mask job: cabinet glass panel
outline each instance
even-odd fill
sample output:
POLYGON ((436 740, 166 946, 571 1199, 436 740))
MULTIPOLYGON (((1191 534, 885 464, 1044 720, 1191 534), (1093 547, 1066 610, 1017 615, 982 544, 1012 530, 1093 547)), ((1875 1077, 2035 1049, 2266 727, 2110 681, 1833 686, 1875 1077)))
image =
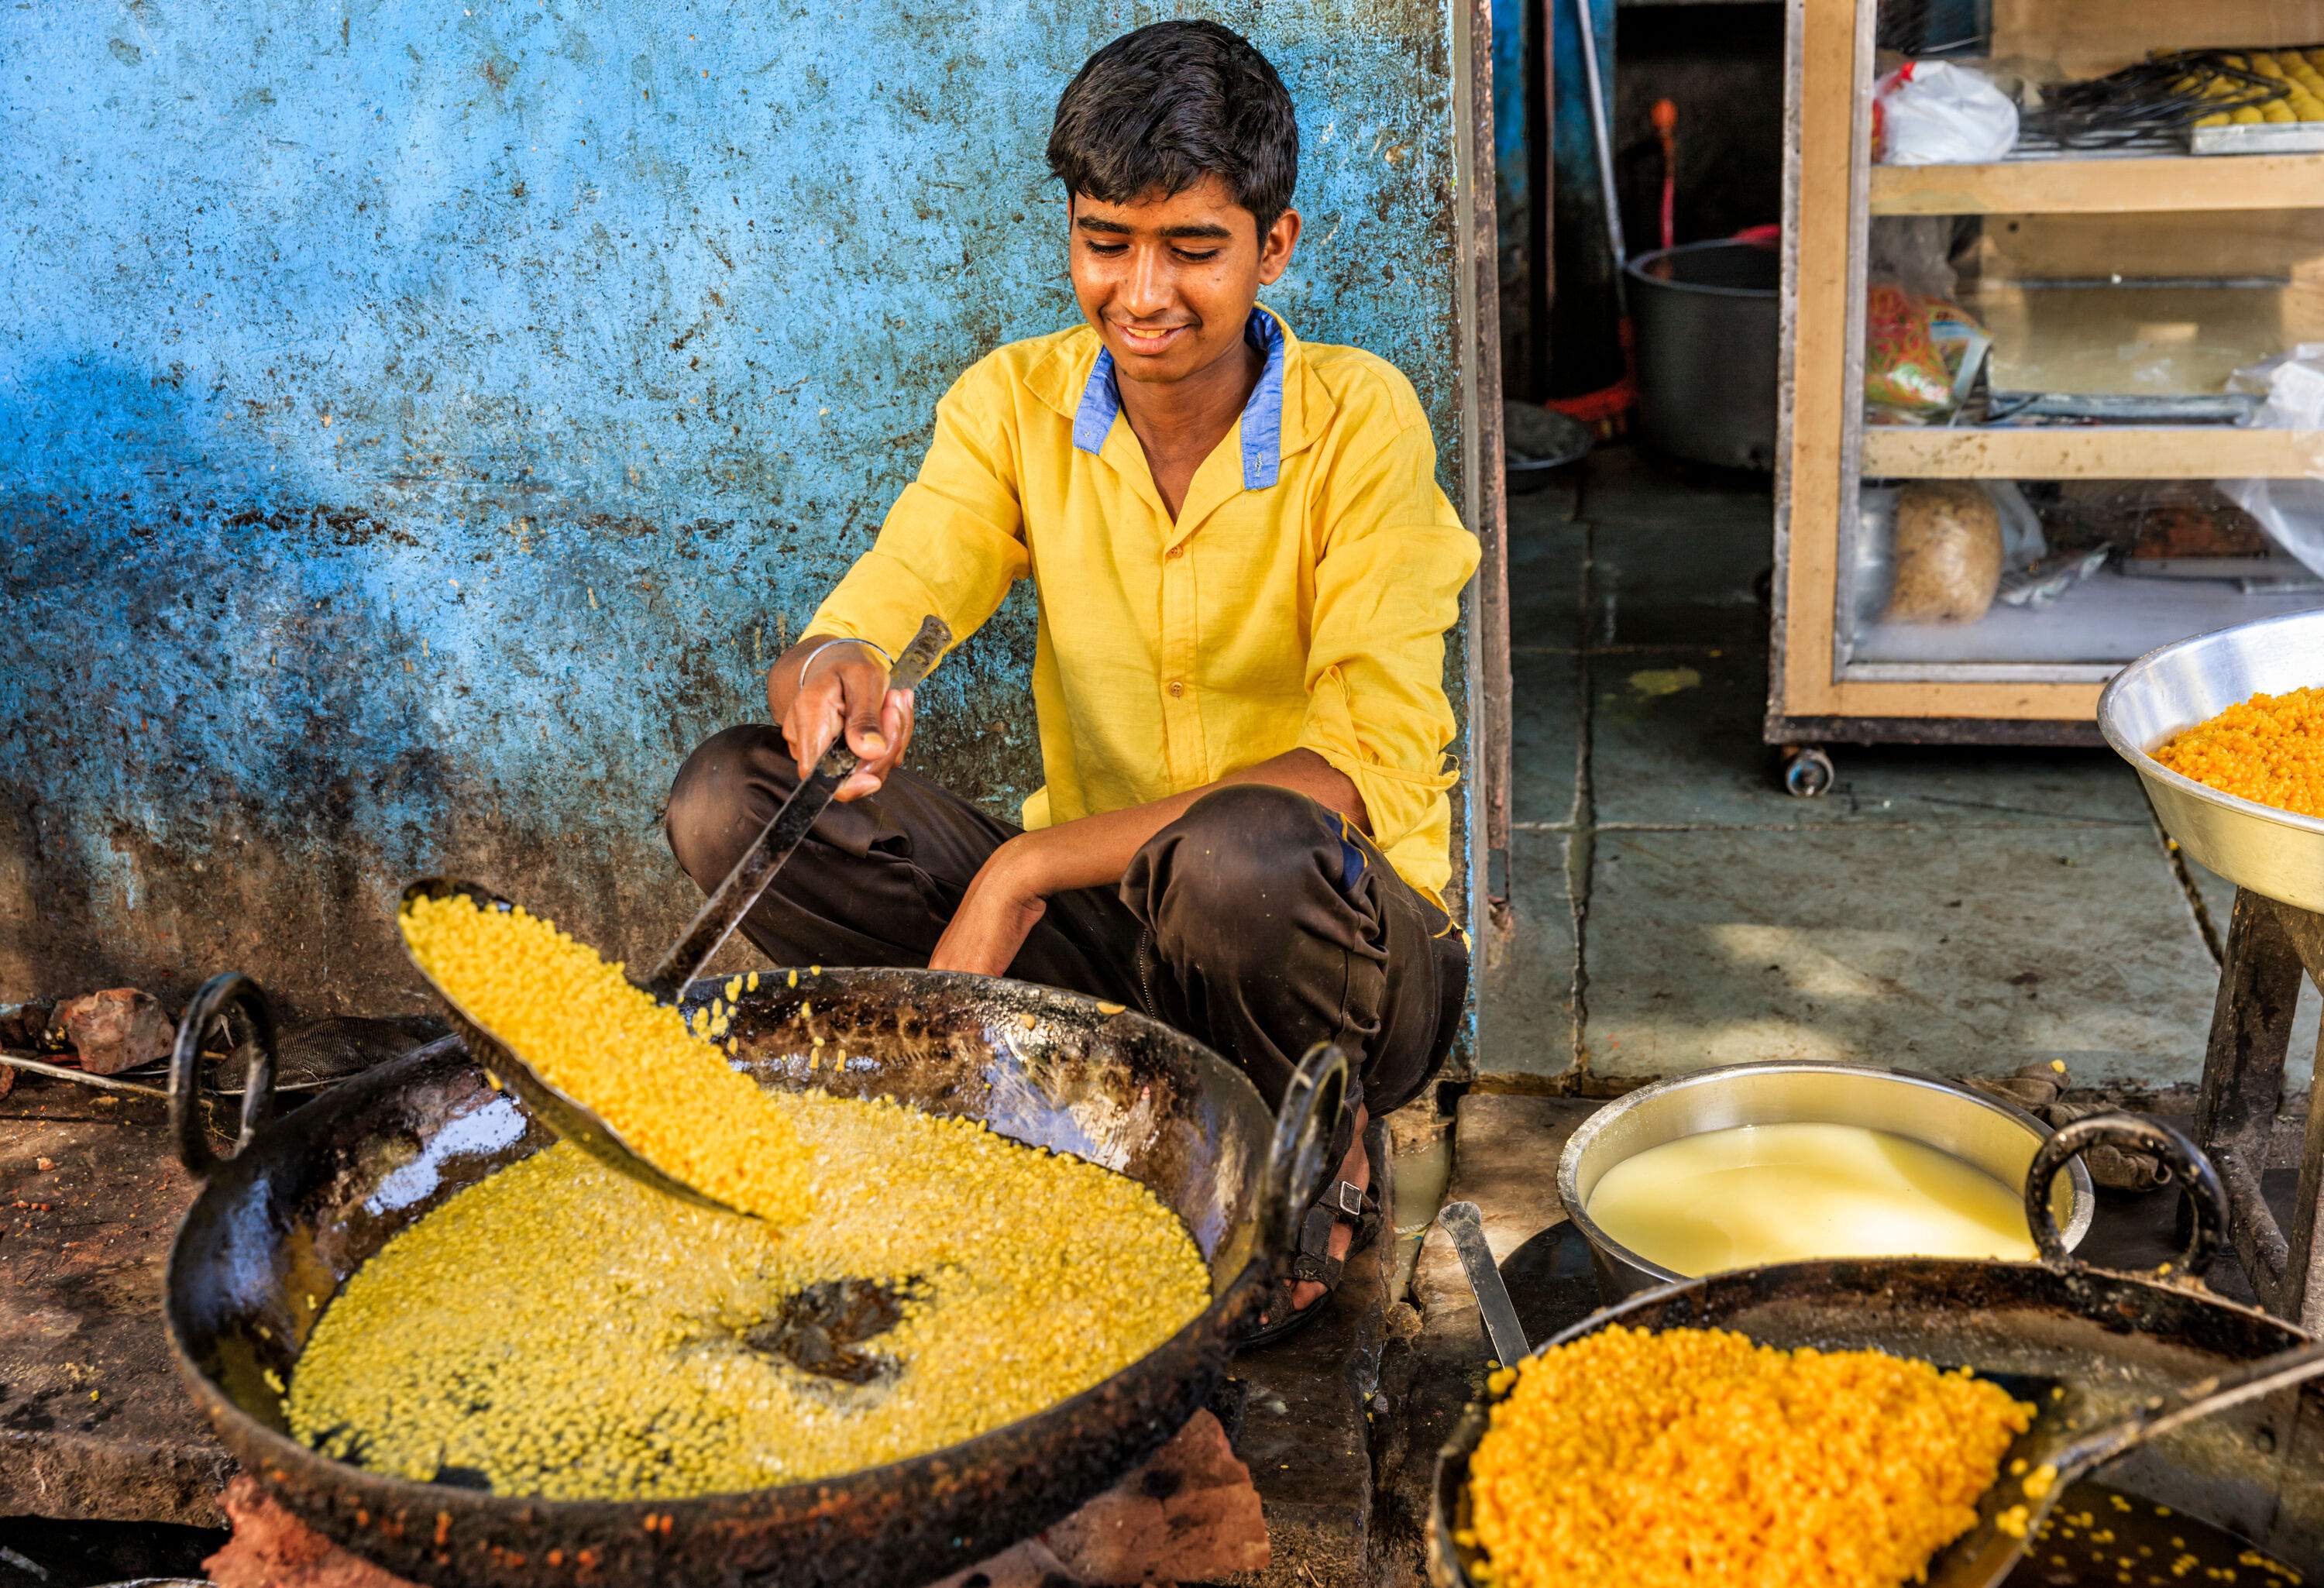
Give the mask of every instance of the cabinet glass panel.
MULTIPOLYGON (((1850 664, 2118 664, 2180 637, 2282 613, 2324 607, 2324 578, 2270 538, 2237 496, 2249 500, 2247 485, 2203 480, 1866 480, 1859 493, 1858 522, 1843 539, 1839 632, 1850 664)), ((2324 486, 2297 485, 2324 503, 2324 486)))

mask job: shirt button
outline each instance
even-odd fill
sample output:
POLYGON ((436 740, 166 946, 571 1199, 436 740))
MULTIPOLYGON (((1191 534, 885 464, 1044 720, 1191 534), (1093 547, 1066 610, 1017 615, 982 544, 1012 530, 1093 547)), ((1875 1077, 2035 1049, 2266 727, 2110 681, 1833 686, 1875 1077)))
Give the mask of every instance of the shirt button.
POLYGON ((1183 543, 1170 546, 1167 553, 1168 559, 1176 559, 1182 557, 1185 549, 1183 543))
POLYGON ((1172 680, 1168 686, 1168 693, 1175 697, 1184 696, 1185 687, 1183 681, 1172 680))

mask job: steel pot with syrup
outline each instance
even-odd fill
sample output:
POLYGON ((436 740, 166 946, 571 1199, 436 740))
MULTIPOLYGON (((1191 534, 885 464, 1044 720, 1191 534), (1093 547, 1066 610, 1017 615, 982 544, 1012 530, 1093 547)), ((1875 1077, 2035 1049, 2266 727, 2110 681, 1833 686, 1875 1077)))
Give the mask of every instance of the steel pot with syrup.
MULTIPOLYGON (((678 1500, 559 1501, 388 1477, 319 1454, 289 1436, 279 1393, 332 1295, 387 1241, 463 1189, 555 1140, 461 1053, 420 1052, 381 1066, 270 1124, 263 1066, 244 1092, 242 1142, 227 1162, 213 1158, 197 1114, 198 1074, 188 1058, 173 1078, 188 1162, 208 1179, 175 1239, 167 1279, 166 1324, 191 1393, 244 1469, 309 1526, 398 1574, 431 1584, 669 1583, 876 1588, 931 1580, 984 1558, 1062 1519, 1158 1447, 1208 1399, 1327 1168, 1324 1150, 1348 1076, 1337 1049, 1311 1053, 1277 1117, 1234 1066, 1179 1031, 1074 993, 986 978, 909 970, 827 970, 788 988, 779 975, 732 1002, 739 1065, 765 1087, 892 1098, 936 1114, 974 1116, 1011 1139, 1081 1156, 1140 1181, 1182 1217, 1211 1270, 1213 1301, 1171 1339, 1103 1381, 1037 1414, 944 1449, 825 1480, 678 1500), (851 1056, 845 1071, 809 1067, 817 1038, 851 1056)), ((180 1056, 196 1052, 201 1029, 231 1005, 263 1014, 263 998, 246 979, 226 975, 201 991, 180 1026, 180 1056)), ((687 1013, 722 990, 706 980, 689 989, 687 1013)))
MULTIPOLYGON (((2052 1129, 2026 1111, 1945 1079, 1876 1066, 1813 1062, 1760 1062, 1705 1070, 1643 1087, 1595 1112, 1575 1130, 1560 1157, 1556 1183, 1567 1215, 1589 1244, 1603 1296, 1608 1301, 1693 1277, 1655 1261, 1614 1238, 1591 1214, 1591 1202, 1607 1173, 1648 1151, 1686 1139, 1747 1126, 1825 1124, 1857 1127, 1923 1147, 1991 1178, 1995 1196, 2010 1205, 2052 1129)), ((2090 1225, 2096 1200, 2089 1173, 2077 1159, 2050 1193, 2050 1215, 2066 1251, 2078 1246, 2090 1225)))

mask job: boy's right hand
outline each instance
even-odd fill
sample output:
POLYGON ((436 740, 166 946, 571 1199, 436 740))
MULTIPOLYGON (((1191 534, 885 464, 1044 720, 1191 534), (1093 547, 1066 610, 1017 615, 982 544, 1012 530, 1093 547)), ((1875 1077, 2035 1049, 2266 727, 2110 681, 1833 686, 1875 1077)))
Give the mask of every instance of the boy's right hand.
POLYGON ((790 701, 779 713, 781 730, 803 781, 844 728, 847 744, 859 758, 859 767, 843 783, 835 798, 844 803, 875 792, 903 757, 912 734, 914 710, 912 692, 888 688, 888 669, 877 652, 864 645, 843 642, 820 650, 822 640, 801 642, 799 661, 788 657, 770 674, 769 691, 772 706, 788 673, 792 687, 790 701))

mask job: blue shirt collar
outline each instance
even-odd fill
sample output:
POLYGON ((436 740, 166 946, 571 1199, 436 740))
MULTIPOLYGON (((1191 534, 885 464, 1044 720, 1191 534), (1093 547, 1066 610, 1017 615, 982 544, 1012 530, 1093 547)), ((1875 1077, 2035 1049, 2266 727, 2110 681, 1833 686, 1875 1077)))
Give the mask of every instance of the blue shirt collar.
MULTIPOLYGON (((1255 490, 1268 488, 1277 484, 1280 468, 1286 342, 1283 326, 1264 309, 1254 307, 1243 333, 1248 343, 1266 355, 1262 372, 1241 413, 1240 445, 1244 488, 1255 490)), ((1101 346, 1074 416, 1073 437, 1074 448, 1089 454, 1100 453, 1120 411, 1120 394, 1111 352, 1101 346)))

